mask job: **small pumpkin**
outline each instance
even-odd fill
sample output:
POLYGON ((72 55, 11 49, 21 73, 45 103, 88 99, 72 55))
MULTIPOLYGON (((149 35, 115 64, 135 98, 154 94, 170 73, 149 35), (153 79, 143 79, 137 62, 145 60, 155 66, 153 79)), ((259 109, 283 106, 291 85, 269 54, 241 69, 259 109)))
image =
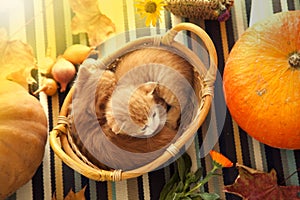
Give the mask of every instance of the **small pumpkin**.
POLYGON ((19 188, 31 179, 42 161, 47 137, 47 119, 43 109, 39 101, 31 95, 20 85, 14 82, 6 80, 0 80, 0 162, 0 199, 4 199, 13 193, 19 188))
POLYGON ((233 118, 241 128, 254 138, 263 143, 273 147, 288 149, 300 149, 300 10, 296 11, 288 11, 275 14, 270 18, 255 24, 244 32, 232 48, 223 73, 223 85, 226 103, 233 118))

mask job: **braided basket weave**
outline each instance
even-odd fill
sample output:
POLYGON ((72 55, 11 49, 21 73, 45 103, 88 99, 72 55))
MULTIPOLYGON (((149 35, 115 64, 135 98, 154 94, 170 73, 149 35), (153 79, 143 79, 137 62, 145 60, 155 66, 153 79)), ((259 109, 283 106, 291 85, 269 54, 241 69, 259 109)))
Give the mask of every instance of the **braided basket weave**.
POLYGON ((174 14, 174 15, 188 18, 197 19, 202 19, 215 20, 224 21, 228 19, 230 9, 233 5, 234 0, 167 0, 165 8, 174 14))
POLYGON ((91 179, 98 181, 118 181, 131 178, 134 178, 146 173, 154 170, 168 162, 172 158, 176 157, 186 144, 193 139, 195 134, 204 121, 210 109, 214 91, 214 83, 216 78, 217 64, 217 54, 213 43, 204 30, 194 24, 188 23, 182 23, 175 26, 163 36, 155 37, 147 37, 141 38, 129 43, 124 47, 114 53, 107 58, 103 58, 101 62, 105 65, 109 65, 119 58, 123 53, 136 48, 146 48, 155 46, 171 48, 178 52, 179 51, 186 57, 188 61, 195 69, 196 74, 194 82, 196 83, 195 91, 199 105, 196 109, 196 115, 186 130, 160 155, 154 160, 149 163, 135 169, 124 171, 121 169, 103 169, 95 165, 83 155, 80 153, 80 149, 70 139, 71 132, 68 123, 66 119, 68 115, 68 109, 71 103, 74 92, 74 85, 70 90, 63 103, 58 119, 58 123, 50 133, 50 145, 57 156, 66 164, 81 174, 91 179), (174 39, 179 32, 185 30, 190 31, 196 34, 203 42, 209 54, 210 64, 209 69, 206 68, 199 57, 195 53, 185 46, 174 39))

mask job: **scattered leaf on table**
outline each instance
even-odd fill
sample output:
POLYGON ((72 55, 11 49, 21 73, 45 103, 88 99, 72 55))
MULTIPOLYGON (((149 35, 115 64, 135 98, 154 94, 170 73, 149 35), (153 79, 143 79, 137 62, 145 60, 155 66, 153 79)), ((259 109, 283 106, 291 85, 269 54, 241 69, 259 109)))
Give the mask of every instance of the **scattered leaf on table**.
POLYGON ((98 0, 69 0, 72 9, 76 16, 73 17, 71 26, 73 34, 83 33, 87 33, 90 45, 92 46, 96 46, 107 38, 113 33, 115 32, 115 26, 111 20, 105 15, 100 12, 98 0))
MULTIPOLYGON (((86 186, 79 191, 80 192, 74 193, 72 189, 71 189, 67 195, 64 199, 65 200, 84 200, 86 199, 84 194, 86 189, 86 186)), ((55 193, 52 198, 52 200, 57 200, 55 193)))
POLYGON ((19 40, 11 40, 11 41, 7 39, 6 31, 3 29, 0 30, 0 79, 8 79, 16 82, 20 84, 27 89, 27 84, 35 81, 31 76, 31 71, 35 66, 35 59, 32 47, 29 45, 19 40))
POLYGON ((267 173, 261 171, 255 170, 246 166, 237 164, 238 169, 239 171, 239 175, 235 181, 235 183, 231 185, 225 186, 225 190, 226 192, 235 194, 247 200, 257 200, 266 199, 287 200, 285 199, 294 200, 299 200, 300 186, 279 186, 277 183, 277 177, 276 172, 274 169, 267 173))

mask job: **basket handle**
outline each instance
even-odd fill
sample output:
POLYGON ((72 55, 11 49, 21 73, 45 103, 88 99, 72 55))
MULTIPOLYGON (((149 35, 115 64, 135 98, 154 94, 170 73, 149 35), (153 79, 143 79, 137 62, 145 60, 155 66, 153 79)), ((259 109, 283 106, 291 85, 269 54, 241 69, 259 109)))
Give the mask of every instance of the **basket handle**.
MULTIPOLYGON (((159 167, 163 163, 164 163, 177 153, 187 142, 195 133, 200 125, 204 122, 208 113, 209 112, 213 97, 214 86, 213 86, 216 78, 217 66, 217 53, 214 45, 212 41, 205 31, 196 25, 189 23, 180 23, 167 32, 161 39, 161 43, 167 46, 172 46, 178 49, 182 49, 182 44, 175 41, 174 39, 178 32, 185 30, 190 31, 194 33, 202 40, 206 47, 208 51, 210 59, 210 65, 204 78, 204 87, 202 95, 203 99, 203 105, 199 114, 198 112, 197 118, 195 122, 185 133, 185 137, 181 137, 172 145, 171 145, 173 149, 175 149, 174 153, 167 150, 159 157, 155 161, 143 166, 138 169, 133 170, 126 172, 133 174, 142 171, 148 172, 159 167)), ((197 68, 198 67, 202 68, 202 62, 197 55, 194 56, 198 58, 194 58, 192 59, 197 68), (200 62, 196 64, 195 62, 200 62)), ((193 54, 189 54, 189 56, 193 56, 193 54)))
POLYGON ((217 53, 214 45, 210 37, 209 36, 203 29, 196 25, 192 23, 181 23, 176 25, 171 29, 162 37, 161 41, 164 45, 175 46, 178 44, 175 40, 176 35, 181 31, 190 31, 196 34, 203 42, 209 54, 210 64, 209 68, 204 78, 204 83, 203 94, 202 96, 210 95, 213 96, 214 87, 214 83, 216 79, 217 68, 218 64, 217 53))

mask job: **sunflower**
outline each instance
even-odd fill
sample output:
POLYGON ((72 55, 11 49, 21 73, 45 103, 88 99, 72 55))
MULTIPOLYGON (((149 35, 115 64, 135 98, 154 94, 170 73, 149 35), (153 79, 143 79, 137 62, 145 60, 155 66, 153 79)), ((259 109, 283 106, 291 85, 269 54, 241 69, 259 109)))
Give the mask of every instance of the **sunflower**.
POLYGON ((149 26, 151 23, 153 27, 154 26, 156 25, 157 19, 162 19, 160 18, 160 14, 161 10, 163 10, 165 5, 164 0, 136 0, 136 2, 135 7, 137 8, 137 12, 140 14, 142 18, 145 18, 146 16, 146 26, 149 26))

